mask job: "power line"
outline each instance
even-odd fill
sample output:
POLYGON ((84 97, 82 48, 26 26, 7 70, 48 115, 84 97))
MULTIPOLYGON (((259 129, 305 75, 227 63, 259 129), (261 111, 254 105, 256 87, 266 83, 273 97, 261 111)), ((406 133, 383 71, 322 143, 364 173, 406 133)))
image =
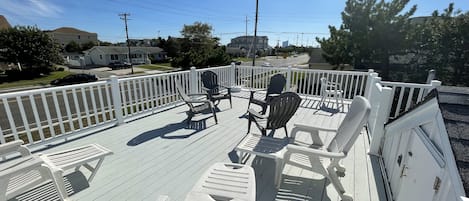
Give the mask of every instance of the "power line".
POLYGON ((121 19, 124 20, 125 24, 126 37, 127 41, 128 53, 128 60, 131 66, 131 74, 134 74, 133 66, 130 58, 130 43, 128 35, 128 27, 127 20, 128 20, 127 16, 130 16, 130 13, 122 13, 117 16, 121 16, 120 20, 121 19))

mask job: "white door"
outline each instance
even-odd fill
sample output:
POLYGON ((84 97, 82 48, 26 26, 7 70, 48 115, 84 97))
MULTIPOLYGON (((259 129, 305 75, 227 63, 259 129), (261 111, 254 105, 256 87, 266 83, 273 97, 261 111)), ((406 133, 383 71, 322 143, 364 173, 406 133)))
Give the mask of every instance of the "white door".
POLYGON ((435 189, 435 184, 436 180, 441 180, 441 174, 444 163, 443 157, 441 155, 431 142, 421 130, 418 129, 411 132, 411 140, 409 141, 410 145, 406 154, 406 159, 401 171, 401 180, 396 201, 431 201, 437 191, 435 189))

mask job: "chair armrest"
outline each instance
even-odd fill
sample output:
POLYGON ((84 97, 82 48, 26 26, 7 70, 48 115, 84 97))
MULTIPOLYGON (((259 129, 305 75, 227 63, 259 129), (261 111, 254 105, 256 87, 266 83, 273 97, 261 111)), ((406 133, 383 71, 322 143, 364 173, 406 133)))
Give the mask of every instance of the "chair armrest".
POLYGON ((204 93, 194 93, 190 94, 186 94, 189 96, 205 96, 208 94, 204 93))
POLYGON ((321 127, 311 126, 303 124, 296 123, 298 124, 294 124, 294 127, 298 129, 298 130, 310 132, 317 131, 324 131, 333 132, 337 132, 337 129, 335 128, 329 128, 321 127))
POLYGON ((285 154, 298 153, 306 155, 315 155, 320 157, 329 158, 343 158, 346 156, 343 152, 337 153, 333 152, 329 152, 319 149, 315 149, 301 146, 290 144, 289 143, 286 147, 287 150, 285 154))
POLYGON ((211 101, 207 100, 203 100, 191 99, 193 100, 188 100, 184 102, 191 103, 211 103, 211 101))
POLYGON ((10 153, 17 152, 21 153, 22 156, 26 156, 31 155, 29 149, 22 145, 25 142, 22 140, 16 140, 14 141, 0 145, 0 155, 5 155, 10 153))
POLYGON ((250 108, 248 110, 249 115, 252 115, 256 117, 257 118, 265 119, 269 116, 265 115, 262 115, 257 112, 254 110, 250 108))

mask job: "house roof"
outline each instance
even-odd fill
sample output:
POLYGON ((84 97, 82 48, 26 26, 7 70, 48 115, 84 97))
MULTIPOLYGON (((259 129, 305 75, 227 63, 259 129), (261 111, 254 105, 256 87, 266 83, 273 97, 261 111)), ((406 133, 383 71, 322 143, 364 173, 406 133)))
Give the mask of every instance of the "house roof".
POLYGON ((11 28, 11 26, 7 20, 3 15, 0 15, 0 29, 4 29, 11 28))
POLYGON ((447 87, 443 86, 438 89, 439 95, 439 101, 440 107, 450 141, 456 161, 466 194, 469 194, 469 155, 466 153, 469 153, 469 88, 465 87, 447 87))
MULTIPOLYGON (((127 47, 113 46, 95 46, 91 49, 87 51, 90 52, 94 50, 97 50, 105 54, 126 54, 128 53, 128 49, 127 47)), ((159 53, 163 51, 164 50, 158 47, 130 47, 130 51, 131 53, 140 52, 144 52, 148 54, 152 54, 159 53)))
POLYGON ((95 34, 93 33, 92 33, 81 30, 71 27, 62 27, 58 28, 54 30, 52 30, 52 32, 61 33, 68 33, 73 34, 80 33, 95 34))

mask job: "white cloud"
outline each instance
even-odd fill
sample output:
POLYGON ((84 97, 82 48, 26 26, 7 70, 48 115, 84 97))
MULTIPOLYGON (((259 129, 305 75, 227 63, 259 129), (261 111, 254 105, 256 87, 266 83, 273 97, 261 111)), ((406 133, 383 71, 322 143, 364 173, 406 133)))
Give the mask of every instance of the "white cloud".
POLYGON ((28 17, 28 18, 33 17, 58 17, 62 14, 63 10, 60 6, 56 5, 48 0, 2 0, 2 9, 15 15, 19 16, 28 17))

